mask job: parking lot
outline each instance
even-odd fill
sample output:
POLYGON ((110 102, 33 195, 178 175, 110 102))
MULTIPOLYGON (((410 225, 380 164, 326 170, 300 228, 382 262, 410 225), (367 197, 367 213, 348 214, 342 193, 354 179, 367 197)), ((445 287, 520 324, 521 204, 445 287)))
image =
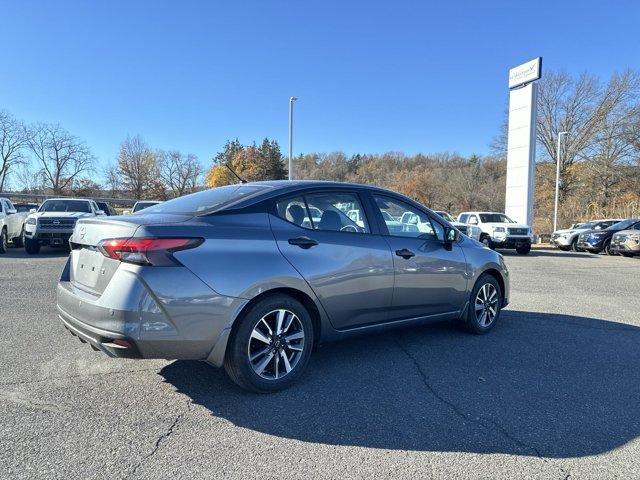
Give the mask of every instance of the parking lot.
POLYGON ((498 325, 488 336, 471 336, 447 322, 322 346, 313 356, 306 376, 291 389, 274 395, 255 395, 242 392, 221 372, 199 362, 135 361, 108 358, 82 344, 59 324, 55 312, 55 284, 67 254, 44 249, 43 255, 26 257, 22 250, 12 249, 0 258, 1 380, 0 462, 4 478, 284 478, 312 476, 322 478, 388 477, 425 478, 449 475, 458 478, 626 478, 637 477, 640 455, 640 303, 640 259, 540 250, 525 256, 505 254, 512 278, 512 301, 498 325))

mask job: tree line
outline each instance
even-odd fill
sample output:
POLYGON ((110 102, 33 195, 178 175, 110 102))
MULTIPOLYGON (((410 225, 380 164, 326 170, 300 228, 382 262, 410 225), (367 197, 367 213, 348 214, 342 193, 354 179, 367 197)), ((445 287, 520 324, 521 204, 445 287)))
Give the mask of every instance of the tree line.
POLYGON ((114 163, 100 164, 87 144, 58 124, 39 123, 28 125, 5 111, 0 111, 0 192, 12 187, 25 192, 41 192, 59 195, 132 197, 137 199, 148 198, 167 199, 187 194, 202 188, 203 168, 196 156, 175 150, 152 149, 140 136, 129 137, 121 143, 118 156, 114 163))
MULTIPOLYGON (((566 131, 560 154, 561 185, 559 218, 561 226, 592 218, 640 216, 640 80, 637 72, 628 70, 603 81, 590 74, 572 76, 564 72, 546 72, 538 88, 538 125, 534 229, 541 234, 551 232, 558 133, 566 131)), ((0 110, 0 191, 6 188, 8 179, 25 191, 46 190, 56 194, 130 196, 137 198, 167 199, 201 189, 239 182, 231 170, 247 181, 287 178, 287 166, 277 141, 266 138, 260 143, 244 145, 237 139, 228 141, 212 159, 206 173, 195 156, 174 150, 152 149, 139 135, 125 139, 114 162, 100 167, 86 144, 58 125, 38 124, 28 126, 0 110)), ((454 214, 469 209, 503 210, 506 177, 507 123, 506 118, 490 145, 490 154, 465 156, 450 152, 409 155, 399 152, 347 155, 342 152, 301 154, 293 159, 294 178, 345 181, 377 185, 399 191, 433 208, 446 210, 454 214)))

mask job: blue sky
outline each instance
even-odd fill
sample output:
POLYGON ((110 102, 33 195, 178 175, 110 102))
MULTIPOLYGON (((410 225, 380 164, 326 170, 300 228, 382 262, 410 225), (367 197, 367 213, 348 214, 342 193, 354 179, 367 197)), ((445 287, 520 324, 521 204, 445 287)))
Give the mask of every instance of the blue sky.
POLYGON ((603 77, 623 68, 640 68, 640 3, 633 1, 545 1, 530 2, 496 1, 437 2, 371 1, 232 1, 225 2, 1 1, 0 107, 27 121, 58 122, 88 143, 100 161, 114 161, 121 141, 128 135, 140 134, 154 147, 196 153, 206 166, 228 138, 238 137, 244 144, 267 136, 278 140, 286 153, 288 96, 301 97, 296 106, 295 153, 342 150, 349 153, 457 151, 464 154, 487 153, 507 105, 507 69, 541 54, 544 69, 563 69, 573 73, 589 71, 603 77))

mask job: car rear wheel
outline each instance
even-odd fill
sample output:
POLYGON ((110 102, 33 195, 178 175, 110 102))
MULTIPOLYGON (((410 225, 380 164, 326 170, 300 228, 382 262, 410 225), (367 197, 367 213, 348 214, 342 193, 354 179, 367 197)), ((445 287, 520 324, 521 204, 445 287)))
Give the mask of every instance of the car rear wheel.
POLYGON ((23 236, 24 247, 26 252, 29 254, 38 254, 40 250, 40 244, 36 241, 27 238, 23 236))
POLYGON ((488 274, 482 274, 472 290, 466 316, 466 324, 467 328, 471 333, 480 334, 484 334, 490 331, 494 327, 498 320, 500 315, 502 303, 502 294, 500 286, 495 277, 488 274))
POLYGON ((7 230, 3 228, 0 232, 0 254, 3 254, 7 252, 8 247, 7 230))
POLYGON ((262 393, 274 392, 287 388, 301 376, 310 357, 314 339, 312 320, 306 308, 298 301, 287 295, 278 294, 263 298, 250 308, 237 322, 230 337, 224 364, 225 371, 235 383, 246 390, 262 393))

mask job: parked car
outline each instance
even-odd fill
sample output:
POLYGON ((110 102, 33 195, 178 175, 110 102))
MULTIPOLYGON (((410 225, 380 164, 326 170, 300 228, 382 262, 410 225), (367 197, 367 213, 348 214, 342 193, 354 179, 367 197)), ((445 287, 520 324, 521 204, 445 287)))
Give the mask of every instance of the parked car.
POLYGON ((106 216, 113 216, 117 215, 117 211, 109 203, 102 201, 96 201, 96 203, 99 209, 103 211, 106 216))
POLYGON ((24 223, 27 213, 19 212, 8 198, 4 198, 0 197, 0 254, 6 253, 10 242, 18 247, 22 247, 22 234, 24 223))
POLYGON ((602 252, 611 255, 615 255, 616 251, 611 248, 612 238, 614 234, 627 230, 640 230, 640 219, 635 218, 623 220, 614 224, 603 230, 590 230, 580 233, 578 239, 578 247, 595 254, 602 252))
POLYGON ((147 214, 104 218, 81 218, 70 240, 72 249, 57 286, 57 311, 62 322, 72 334, 111 356, 134 358, 197 359, 224 368, 235 383, 251 391, 268 392, 285 388, 301 375, 316 344, 352 335, 433 320, 461 319, 472 333, 484 334, 493 328, 509 298, 509 276, 501 255, 466 237, 435 213, 406 197, 384 189, 360 185, 309 181, 271 181, 225 186, 188 195, 148 208, 147 214), (388 224, 406 210, 415 214, 421 223, 431 225, 430 231, 391 231, 388 224), (313 218, 308 207, 319 210, 320 220, 304 227, 303 218, 313 218), (353 221, 347 212, 358 209, 362 226, 353 221))
POLYGON ((551 243, 561 250, 566 251, 570 250, 577 251, 581 250, 578 246, 578 237, 580 233, 592 230, 603 230, 622 220, 620 219, 605 219, 603 220, 595 220, 590 222, 575 224, 569 229, 563 229, 553 232, 551 239, 551 243))
POLYGON ((439 215, 450 223, 454 226, 460 231, 464 234, 475 240, 480 241, 480 237, 482 232, 479 227, 459 222, 452 217, 447 211, 435 211, 435 213, 439 215))
POLYGON ((611 251, 626 257, 632 257, 640 254, 640 227, 636 226, 636 229, 624 230, 616 233, 612 236, 611 247, 611 251))
POLYGON ((516 223, 505 214, 498 212, 463 212, 458 215, 458 221, 464 223, 476 226, 481 229, 480 240, 485 246, 492 249, 497 248, 516 249, 518 254, 529 254, 533 237, 532 230, 528 225, 516 223))
POLYGON ((36 210, 39 208, 39 204, 35 203, 14 203, 15 208, 16 208, 19 213, 31 213, 31 210, 36 210))
POLYGON ((55 198, 45 200, 36 212, 29 214, 26 220, 23 235, 23 241, 25 249, 28 254, 35 254, 39 253, 41 246, 66 246, 78 219, 105 215, 103 211, 99 209, 95 201, 90 199, 70 198, 55 198))

